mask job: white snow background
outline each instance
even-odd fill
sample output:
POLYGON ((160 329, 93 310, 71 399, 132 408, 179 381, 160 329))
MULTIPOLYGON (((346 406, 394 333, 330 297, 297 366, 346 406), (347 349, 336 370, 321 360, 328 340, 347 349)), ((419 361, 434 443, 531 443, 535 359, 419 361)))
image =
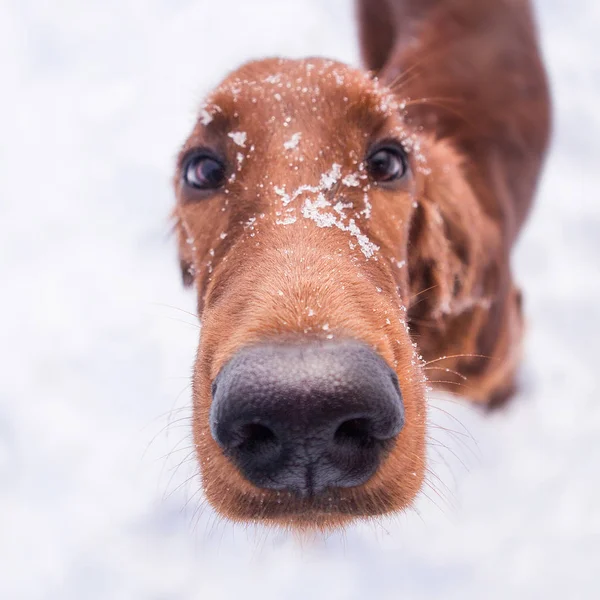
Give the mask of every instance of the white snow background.
POLYGON ((194 293, 181 290, 173 240, 169 236, 170 178, 176 152, 191 125, 203 94, 242 61, 267 55, 323 55, 357 64, 359 58, 350 0, 52 0, 1 0, 0 5, 0 340, 0 599, 55 600, 306 599, 600 599, 600 401, 599 395, 600 251, 600 4, 594 0, 539 0, 537 9, 554 92, 556 121, 553 148, 534 213, 513 259, 525 292, 529 328, 521 392, 507 411, 487 416, 461 402, 433 401, 431 421, 457 431, 431 433, 450 448, 432 447, 432 467, 450 490, 433 478, 418 502, 416 511, 302 545, 286 536, 227 525, 201 506, 192 459, 175 469, 189 454, 189 376, 199 333, 192 317, 176 309, 194 311, 194 293))

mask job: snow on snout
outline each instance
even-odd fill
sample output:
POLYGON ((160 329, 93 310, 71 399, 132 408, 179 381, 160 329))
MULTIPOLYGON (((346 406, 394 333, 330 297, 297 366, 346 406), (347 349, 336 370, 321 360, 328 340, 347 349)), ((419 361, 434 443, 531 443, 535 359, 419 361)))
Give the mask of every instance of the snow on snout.
MULTIPOLYGON (((305 196, 300 208, 303 217, 312 221, 320 228, 335 227, 347 233, 356 240, 364 256, 368 259, 374 256, 379 247, 373 243, 346 211, 352 209, 353 204, 337 197, 333 190, 336 184, 340 182, 348 188, 358 187, 360 183, 360 177, 358 173, 350 174, 342 179, 342 170, 341 165, 334 163, 329 171, 322 174, 318 186, 302 185, 292 192, 288 192, 285 184, 281 186, 274 185, 274 193, 281 198, 285 216, 277 213, 279 217, 276 223, 280 225, 288 225, 296 222, 294 207, 289 205, 301 196, 305 196)), ((365 201, 366 209, 360 213, 367 221, 370 216, 370 204, 365 191, 365 201)))
POLYGON ((340 180, 341 176, 341 166, 335 162, 332 166, 331 170, 327 173, 322 174, 320 182, 322 188, 326 190, 332 189, 335 184, 340 180))
POLYGON ((292 150, 298 148, 298 146, 302 136, 302 133, 298 132, 294 134, 293 134, 291 138, 283 144, 285 150, 292 150))
POLYGON ((241 132, 235 131, 237 132, 230 132, 228 135, 233 141, 235 144, 241 147, 245 147, 246 146, 247 134, 246 132, 241 132))

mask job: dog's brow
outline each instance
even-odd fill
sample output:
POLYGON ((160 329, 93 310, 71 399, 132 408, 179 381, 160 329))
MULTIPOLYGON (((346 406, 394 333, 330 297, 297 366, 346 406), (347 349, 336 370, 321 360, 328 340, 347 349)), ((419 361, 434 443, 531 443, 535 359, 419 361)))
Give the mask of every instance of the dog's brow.
POLYGON ((222 146, 222 140, 232 128, 234 124, 234 118, 221 108, 219 104, 210 102, 203 104, 198 114, 194 128, 192 132, 181 148, 178 155, 176 164, 179 169, 191 151, 202 148, 217 148, 222 146))

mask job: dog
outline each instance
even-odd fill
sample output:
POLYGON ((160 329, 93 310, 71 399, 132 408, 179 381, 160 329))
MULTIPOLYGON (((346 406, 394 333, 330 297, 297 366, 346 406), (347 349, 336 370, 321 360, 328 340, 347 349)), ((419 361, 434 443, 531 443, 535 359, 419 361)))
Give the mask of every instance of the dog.
POLYGON ((193 377, 193 433, 205 496, 217 512, 235 522, 268 524, 297 530, 339 528, 354 520, 398 512, 411 505, 424 482, 428 388, 459 390, 474 402, 492 408, 513 394, 523 332, 522 299, 510 272, 510 252, 530 209, 549 140, 551 104, 529 0, 360 0, 357 5, 364 70, 320 58, 300 60, 270 59, 248 63, 231 74, 208 96, 179 155, 174 180, 177 201, 174 214, 183 282, 196 288, 202 329, 193 377))

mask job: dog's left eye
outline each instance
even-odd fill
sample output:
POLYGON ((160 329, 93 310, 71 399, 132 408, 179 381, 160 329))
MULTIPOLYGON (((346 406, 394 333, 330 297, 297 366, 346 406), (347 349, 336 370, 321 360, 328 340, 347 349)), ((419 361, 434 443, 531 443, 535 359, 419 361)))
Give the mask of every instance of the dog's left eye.
POLYGON ((391 182, 402 178, 406 173, 408 168, 406 156, 404 152, 401 148, 393 146, 385 146, 377 149, 367 158, 367 169, 372 178, 379 182, 391 182))
POLYGON ((187 184, 197 189, 206 190, 218 189, 224 182, 225 178, 225 167, 220 161, 213 157, 205 155, 198 155, 190 159, 187 163, 184 170, 184 177, 187 184))

